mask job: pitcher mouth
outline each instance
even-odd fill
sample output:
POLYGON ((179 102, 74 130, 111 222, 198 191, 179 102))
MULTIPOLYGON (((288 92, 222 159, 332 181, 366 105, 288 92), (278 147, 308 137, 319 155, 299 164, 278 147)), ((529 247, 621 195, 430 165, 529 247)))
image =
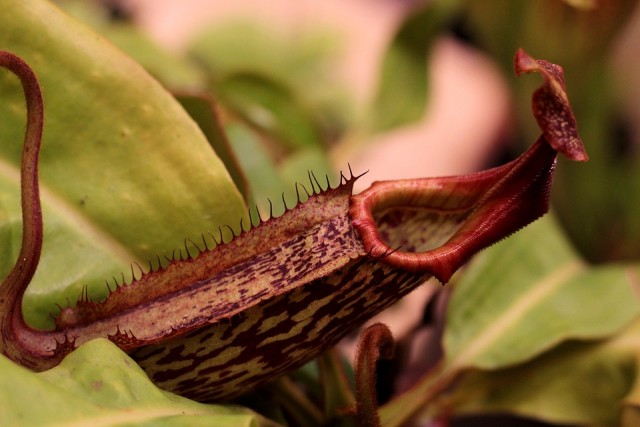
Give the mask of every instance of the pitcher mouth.
POLYGON ((543 136, 532 147, 515 160, 502 166, 473 174, 448 177, 376 182, 367 191, 351 197, 350 218, 363 243, 365 250, 372 256, 380 257, 382 262, 407 271, 431 273, 443 283, 476 252, 485 248, 523 227, 548 211, 548 198, 556 161, 556 153, 543 136))

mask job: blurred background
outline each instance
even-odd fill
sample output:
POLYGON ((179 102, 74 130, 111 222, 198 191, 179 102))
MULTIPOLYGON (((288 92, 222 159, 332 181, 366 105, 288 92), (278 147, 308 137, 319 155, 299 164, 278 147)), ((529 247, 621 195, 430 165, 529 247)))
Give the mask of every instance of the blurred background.
POLYGON ((465 1, 353 0, 299 1, 277 0, 217 1, 196 0, 105 0, 93 3, 67 1, 59 3, 69 11, 89 23, 138 60, 170 89, 179 92, 208 92, 215 96, 227 131, 252 193, 262 200, 289 189, 297 171, 311 169, 320 175, 352 166, 355 172, 370 171, 360 182, 360 189, 377 179, 447 175, 474 171, 518 154, 535 140, 538 131, 529 111, 530 90, 540 82, 534 77, 514 80, 511 62, 516 49, 521 46, 533 56, 564 65, 569 83, 568 89, 591 160, 587 167, 563 166, 560 186, 570 185, 571 191, 557 191, 555 205, 566 227, 587 257, 594 262, 635 258, 640 245, 639 204, 631 194, 638 194, 638 161, 640 77, 640 14, 635 1, 558 0, 469 2, 465 1), (273 180, 253 180, 252 172, 265 173, 270 165, 273 180))
MULTIPOLYGON (((591 162, 583 166, 561 161, 553 194, 553 209, 579 252, 591 263, 637 261, 640 256, 640 10, 635 0, 435 1, 401 0, 179 0, 106 0, 93 2, 69 1, 58 2, 65 10, 88 23, 141 63, 169 89, 175 93, 196 121, 204 99, 213 98, 229 144, 215 148, 249 203, 269 212, 268 199, 279 200, 284 191, 289 207, 295 203, 294 181, 307 182, 309 169, 322 180, 352 168, 355 174, 370 171, 358 181, 358 191, 376 180, 462 174, 501 164, 518 155, 534 142, 539 132, 530 112, 530 93, 540 82, 539 75, 514 79, 512 57, 520 46, 533 56, 564 66, 568 91, 591 162)), ((406 341, 406 366, 421 372, 436 360, 446 295, 436 283, 423 287, 382 317, 399 339, 406 341), (412 359, 412 348, 422 356, 412 359)), ((409 370, 394 377, 396 391, 408 387, 417 372, 409 370)), ((491 425, 512 425, 512 420, 493 420, 491 425)), ((278 216, 284 207, 276 206, 273 213, 278 216)))

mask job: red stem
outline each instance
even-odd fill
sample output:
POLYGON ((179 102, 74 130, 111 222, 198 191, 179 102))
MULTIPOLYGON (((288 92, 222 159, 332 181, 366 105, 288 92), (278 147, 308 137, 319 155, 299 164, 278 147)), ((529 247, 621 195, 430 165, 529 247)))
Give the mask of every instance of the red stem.
POLYGON ((0 65, 13 73, 20 79, 26 100, 27 114, 27 122, 22 155, 21 178, 22 232, 22 242, 19 255, 14 266, 0 287, 0 325, 1 329, 0 350, 6 354, 17 351, 18 341, 15 337, 23 331, 32 331, 26 324, 23 317, 21 304, 23 295, 35 272, 40 259, 43 236, 43 229, 38 180, 38 160, 43 132, 44 115, 42 94, 36 77, 33 71, 22 59, 11 53, 0 50, 0 65))

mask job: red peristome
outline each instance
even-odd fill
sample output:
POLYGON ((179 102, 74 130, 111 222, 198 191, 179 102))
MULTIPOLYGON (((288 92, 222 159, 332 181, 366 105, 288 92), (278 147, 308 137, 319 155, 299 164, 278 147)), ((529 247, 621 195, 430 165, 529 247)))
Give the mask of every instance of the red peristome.
POLYGON ((473 174, 453 177, 377 182, 363 192, 351 197, 350 215, 354 227, 358 232, 365 248, 373 256, 379 256, 381 261, 395 267, 414 272, 429 272, 444 283, 474 254, 509 235, 538 218, 548 211, 549 192, 555 166, 556 153, 542 137, 528 151, 515 160, 503 166, 473 174), (407 252, 399 248, 393 248, 383 241, 374 218, 375 212, 391 206, 400 207, 419 207, 426 210, 459 212, 465 210, 469 212, 458 230, 445 244, 426 252, 407 252))

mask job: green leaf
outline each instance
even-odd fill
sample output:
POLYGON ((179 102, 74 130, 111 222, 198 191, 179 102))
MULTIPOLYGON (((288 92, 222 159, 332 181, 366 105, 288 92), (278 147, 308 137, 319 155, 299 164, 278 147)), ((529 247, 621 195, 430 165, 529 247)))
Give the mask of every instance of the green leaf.
POLYGON ((343 424, 347 425, 349 421, 353 422, 355 420, 348 420, 347 414, 350 409, 355 407, 355 399, 351 385, 353 381, 353 375, 348 375, 345 369, 344 362, 337 350, 333 349, 320 356, 317 360, 320 379, 322 385, 323 395, 324 411, 328 419, 337 419, 342 416, 345 420, 343 424))
POLYGON ((173 91, 200 91, 206 88, 206 76, 204 72, 199 66, 189 59, 168 51, 150 39, 144 32, 128 21, 112 19, 107 5, 99 2, 88 2, 81 0, 59 0, 55 3, 66 12, 78 20, 88 25, 138 62, 152 75, 173 91))
POLYGON ((14 364, 0 355, 0 370, 2 377, 0 384, 0 400, 4 409, 0 410, 0 424, 7 427, 20 426, 122 426, 211 426, 276 426, 249 410, 238 407, 200 404, 161 390, 152 384, 144 372, 124 353, 107 339, 97 339, 84 345, 64 359, 60 365, 48 371, 37 374, 14 364))
POLYGON ((284 207, 281 201, 281 195, 285 190, 285 186, 279 176, 268 151, 261 142, 258 136, 243 124, 234 122, 229 124, 225 128, 231 145, 235 153, 251 153, 251 155, 237 156, 241 167, 245 174, 249 184, 251 198, 265 219, 270 211, 270 205, 273 214, 279 217, 284 211, 284 207))
POLYGON ((495 246, 473 263, 454 290, 449 306, 444 341, 447 366, 451 369, 470 367, 493 369, 515 364, 532 358, 562 341, 574 338, 586 339, 603 338, 614 334, 640 313, 640 307, 629 285, 628 268, 612 265, 591 268, 584 264, 563 237, 552 217, 549 216, 531 225, 501 244, 495 246))
POLYGON ((148 72, 172 90, 204 90, 206 86, 206 75, 204 71, 188 59, 177 56, 163 49, 157 44, 150 40, 143 32, 132 25, 121 23, 116 25, 98 27, 97 30, 115 45, 129 55, 145 68, 148 72))
POLYGON ((313 173, 322 185, 326 187, 326 176, 334 176, 326 153, 318 147, 311 147, 298 150, 285 158, 278 165, 256 133, 246 126, 238 122, 231 122, 226 127, 228 136, 242 169, 245 173, 251 190, 251 198, 266 219, 270 211, 275 216, 281 215, 285 210, 283 198, 289 208, 295 206, 298 201, 298 194, 302 201, 306 200, 306 194, 301 187, 296 193, 297 183, 304 185, 310 193, 312 189, 309 180, 309 173, 313 173))
POLYGON ((533 417, 553 423, 599 425, 615 425, 619 415, 619 405, 631 386, 635 370, 633 358, 628 355, 608 353, 606 347, 593 344, 570 342, 559 347, 530 362, 513 368, 489 372, 485 371, 475 372, 464 378, 451 399, 460 399, 463 403, 455 409, 458 415, 474 413, 510 413, 528 417, 533 417))
MULTIPOLYGON (((589 425, 619 425, 621 402, 637 403, 637 391, 629 392, 637 375, 638 338, 640 333, 640 322, 635 321, 633 325, 608 340, 587 342, 569 341, 531 361, 511 368, 494 371, 474 371, 464 377, 455 391, 448 399, 450 405, 454 407, 456 414, 485 413, 511 413, 555 423, 589 425)), ((630 410, 625 416, 632 417, 634 411, 630 410)))
POLYGON ((249 196, 248 184, 243 171, 239 163, 238 157, 243 157, 235 154, 228 140, 218 114, 217 105, 213 99, 205 95, 185 94, 179 94, 175 97, 198 125, 207 138, 212 147, 224 164, 237 188, 242 192, 245 201, 247 201, 249 196))
POLYGON ((325 142, 333 140, 344 130, 348 115, 346 98, 328 70, 337 51, 334 37, 311 30, 293 38, 280 33, 277 28, 264 29, 255 24, 231 22, 204 33, 196 39, 189 51, 209 72, 211 90, 222 105, 267 136, 285 152, 308 146, 322 146, 325 142))
POLYGON ((427 56, 433 41, 440 33, 441 29, 451 17, 452 13, 457 7, 455 2, 435 3, 431 2, 410 15, 398 30, 387 51, 383 60, 380 78, 370 114, 369 127, 376 132, 383 131, 416 121, 422 117, 426 106, 428 93, 427 74, 427 56))
MULTIPOLYGON (((45 136, 41 158, 41 183, 44 206, 45 242, 42 261, 25 298, 26 315, 29 322, 38 327, 52 326, 48 316, 54 301, 62 305, 75 300, 86 284, 90 294, 95 297, 106 293, 105 279, 128 270, 134 261, 144 265, 158 255, 172 256, 174 249, 181 247, 185 238, 199 240, 202 233, 224 224, 236 225, 245 211, 242 197, 200 130, 173 98, 139 66, 106 41, 48 3, 34 0, 4 2, 0 22, 0 48, 20 55, 33 67, 41 82, 45 103, 45 136)), ((0 165, 3 209, 1 234, 11 239, 2 241, 0 251, 5 275, 19 243, 17 200, 18 165, 25 120, 24 102, 16 77, 2 71, 0 78, 0 165)))
POLYGON ((323 87, 329 77, 327 71, 339 48, 339 39, 326 31, 313 28, 303 32, 295 37, 276 26, 262 27, 258 22, 246 21, 228 21, 205 32, 195 39, 189 50, 210 72, 214 80, 223 79, 225 75, 245 70, 253 72, 286 82, 287 86, 295 88, 296 92, 306 88, 314 97, 327 94, 327 87, 323 87), (306 87, 314 80, 318 83, 318 87, 306 87))
POLYGON ((310 145, 312 146, 321 144, 319 131, 301 100, 296 99, 296 94, 287 86, 269 77, 253 72, 243 71, 226 76, 223 80, 217 82, 213 90, 215 94, 226 105, 245 120, 268 134, 289 149, 294 149, 310 145))
MULTIPOLYGON (((279 166, 279 173, 283 181, 287 183, 292 187, 295 182, 305 185, 310 191, 309 174, 311 172, 316 176, 321 184, 326 188, 327 178, 334 178, 334 171, 332 167, 325 151, 317 147, 310 147, 305 149, 299 150, 284 159, 279 166)), ((301 195, 303 200, 306 200, 306 195, 301 195)))

